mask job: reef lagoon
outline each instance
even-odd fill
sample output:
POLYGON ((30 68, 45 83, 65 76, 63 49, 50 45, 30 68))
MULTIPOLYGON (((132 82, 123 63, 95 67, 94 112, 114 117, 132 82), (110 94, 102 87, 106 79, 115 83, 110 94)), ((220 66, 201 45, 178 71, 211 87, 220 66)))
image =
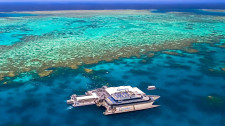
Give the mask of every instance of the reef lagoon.
POLYGON ((184 11, 172 10, 163 11, 161 10, 80 10, 58 11, 35 11, 1 12, 0 15, 0 102, 0 126, 6 126, 88 126, 92 125, 105 126, 122 126, 126 125, 133 126, 177 126, 221 126, 225 125, 225 25, 225 10, 218 10, 201 9, 184 11), (125 85, 136 86, 148 94, 158 95, 162 96, 155 102, 161 107, 145 110, 107 116, 103 116, 104 108, 95 106, 89 106, 73 108, 66 104, 66 100, 69 99, 71 94, 84 94, 85 91, 105 86, 118 86, 125 85), (147 91, 147 85, 154 85, 158 88, 153 91, 147 91))

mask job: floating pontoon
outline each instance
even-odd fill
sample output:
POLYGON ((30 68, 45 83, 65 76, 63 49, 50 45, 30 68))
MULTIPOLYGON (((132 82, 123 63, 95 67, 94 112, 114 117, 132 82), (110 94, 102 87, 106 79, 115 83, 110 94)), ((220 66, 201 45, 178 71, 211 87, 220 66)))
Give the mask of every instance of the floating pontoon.
POLYGON ((160 105, 153 105, 154 101, 160 97, 161 96, 153 95, 147 95, 139 89, 137 87, 125 86, 114 87, 110 87, 102 86, 104 87, 100 88, 86 92, 86 95, 81 96, 73 95, 72 95, 70 100, 67 100, 67 103, 72 105, 74 107, 97 104, 95 105, 99 106, 103 106, 107 109, 106 110, 103 114, 107 115, 112 114, 127 112, 141 110, 157 107, 160 105))

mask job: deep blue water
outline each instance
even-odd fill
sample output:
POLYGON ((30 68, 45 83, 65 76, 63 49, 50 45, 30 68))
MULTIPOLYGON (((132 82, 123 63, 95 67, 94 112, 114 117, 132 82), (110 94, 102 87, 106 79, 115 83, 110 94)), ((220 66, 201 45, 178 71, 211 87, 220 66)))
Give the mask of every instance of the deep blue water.
POLYGON ((0 17, 18 17, 31 16, 35 16, 37 15, 31 14, 21 14, 7 13, 0 13, 0 17))
MULTIPOLYGON (((40 78, 29 80, 29 76, 24 73, 17 77, 7 79, 15 81, 7 85, 1 85, 0 90, 0 107, 0 125, 7 126, 17 125, 20 126, 41 126, 45 125, 52 126, 84 126, 95 125, 102 126, 106 125, 113 126, 120 126, 124 125, 135 126, 147 126, 151 125, 158 126, 221 126, 225 125, 225 96, 224 92, 225 88, 225 72, 220 69, 215 68, 225 66, 225 49, 215 45, 205 44, 195 44, 192 46, 200 51, 197 53, 187 53, 180 51, 176 51, 181 55, 169 55, 161 52, 155 53, 155 56, 151 58, 144 56, 137 58, 133 57, 120 59, 112 62, 103 62, 93 65, 85 65, 76 70, 64 68, 56 68, 54 72, 50 77, 40 78), (155 104, 162 105, 158 108, 107 116, 103 116, 104 108, 95 106, 90 106, 74 108, 71 109, 66 103, 66 101, 72 93, 83 94, 88 90, 103 86, 102 85, 114 86, 127 85, 136 86, 148 94, 160 95, 161 97, 155 104), (146 89, 148 85, 156 85, 157 90, 149 91, 146 89), (83 68, 89 68, 94 70, 93 74, 88 74, 84 72, 83 68), (216 71, 209 71, 212 67, 216 71)), ((38 76, 34 74, 33 76, 38 76)))
POLYGON ((25 3, 1 3, 0 1, 0 12, 22 11, 34 11, 53 10, 94 10, 113 9, 154 9, 167 10, 171 10, 176 9, 174 10, 193 9, 225 9, 225 3, 204 3, 194 4, 188 3, 190 4, 184 3, 186 4, 164 3, 117 3, 86 3, 82 2, 70 3, 48 3, 46 2, 42 3, 40 2, 36 3, 28 2, 30 3, 23 2, 25 3))
POLYGON ((158 9, 154 11, 151 12, 156 13, 160 13, 175 12, 182 12, 191 13, 199 15, 206 15, 221 16, 225 16, 225 12, 214 12, 206 11, 195 9, 178 9, 175 8, 171 9, 158 9))

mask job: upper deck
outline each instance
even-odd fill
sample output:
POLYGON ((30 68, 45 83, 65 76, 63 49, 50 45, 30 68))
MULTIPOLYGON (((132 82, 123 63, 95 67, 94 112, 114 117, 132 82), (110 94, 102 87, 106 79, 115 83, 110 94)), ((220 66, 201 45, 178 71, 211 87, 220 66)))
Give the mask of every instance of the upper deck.
POLYGON ((128 104, 128 103, 141 102, 150 100, 150 98, 144 93, 142 91, 135 87, 133 88, 130 86, 122 86, 118 87, 114 87, 106 88, 105 91, 110 95, 106 98, 106 102, 111 105, 128 104))

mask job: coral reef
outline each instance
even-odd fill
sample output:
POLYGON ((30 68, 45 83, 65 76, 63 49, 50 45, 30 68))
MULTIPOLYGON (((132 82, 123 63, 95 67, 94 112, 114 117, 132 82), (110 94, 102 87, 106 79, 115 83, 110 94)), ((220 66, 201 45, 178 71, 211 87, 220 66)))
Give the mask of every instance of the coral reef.
POLYGON ((224 21, 211 16, 200 16, 194 15, 190 17, 188 14, 172 13, 165 14, 157 13, 151 13, 150 11, 128 10, 118 10, 116 14, 111 10, 97 11, 65 11, 25 12, 28 13, 34 13, 41 14, 37 16, 14 18, 1 18, 0 29, 2 37, 8 39, 0 39, 1 43, 0 48, 0 71, 7 71, 0 73, 1 81, 5 76, 12 77, 24 72, 34 71, 38 73, 40 77, 48 76, 52 71, 46 71, 46 69, 54 67, 68 67, 76 70, 80 65, 87 64, 96 64, 101 61, 109 62, 116 59, 130 57, 134 56, 139 57, 142 55, 146 55, 149 57, 153 57, 155 52, 164 51, 164 53, 176 55, 178 54, 174 52, 167 52, 164 50, 183 50, 190 53, 195 53, 199 51, 191 48, 193 43, 208 42, 214 42, 224 38, 225 32, 220 28, 225 25, 224 21), (186 29, 187 26, 191 26, 193 29, 186 29))
POLYGON ((46 70, 40 73, 37 74, 41 77, 45 77, 50 75, 53 71, 54 70, 46 70))
POLYGON ((220 68, 224 71, 225 71, 225 68, 220 68))
POLYGON ((91 69, 86 68, 83 70, 87 73, 92 73, 94 71, 91 69))

